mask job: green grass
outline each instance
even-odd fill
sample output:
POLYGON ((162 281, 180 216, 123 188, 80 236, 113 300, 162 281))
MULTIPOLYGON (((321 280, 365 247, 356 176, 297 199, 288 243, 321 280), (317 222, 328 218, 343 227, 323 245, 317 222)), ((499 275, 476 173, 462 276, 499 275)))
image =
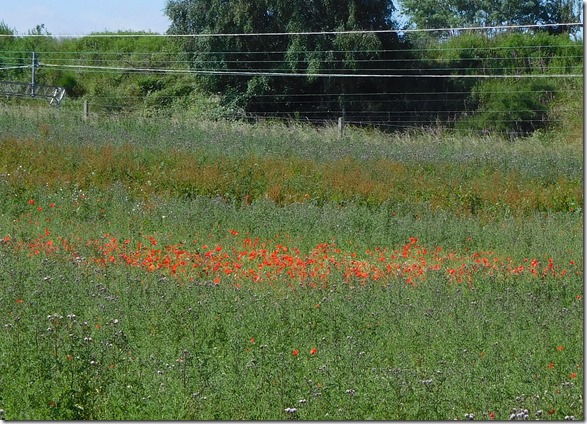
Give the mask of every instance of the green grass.
POLYGON ((583 245, 582 150, 574 143, 536 138, 518 141, 464 139, 446 134, 390 135, 350 129, 348 140, 338 141, 333 129, 214 123, 135 122, 123 119, 84 124, 67 115, 30 116, 14 126, 18 115, 0 115, 2 153, 0 157, 0 303, 0 406, 8 419, 191 420, 233 419, 298 420, 448 420, 474 414, 476 419, 508 419, 513 408, 527 409, 533 419, 583 418, 583 245), (385 187, 386 196, 368 202, 352 191, 363 184, 384 185, 390 177, 385 166, 394 166, 401 187, 385 187), (306 197, 272 200, 268 174, 295 193, 326 178, 330 183, 306 197), (277 258, 283 263, 290 257, 304 262, 309 275, 294 281, 268 259, 277 258), (347 275, 345 266, 381 267, 387 263, 401 268, 382 277, 347 275), (226 187, 241 187, 247 174, 255 196, 226 196, 226 187), (174 188, 182 181, 196 187, 205 181, 211 191, 187 196, 174 188), (218 166, 221 177, 201 178, 188 164, 218 166), (149 272, 146 264, 124 264, 123 257, 135 253, 161 267, 149 272), (344 165, 355 174, 337 191, 331 175, 344 175, 344 165), (165 261, 172 253, 186 262, 175 274, 165 261), (460 184, 462 197, 433 196, 460 184), (556 191, 565 193, 566 203, 552 203, 556 191), (257 270, 258 281, 246 276, 247 267, 257 270), (510 197, 501 189, 508 185, 519 194, 510 197), (245 173, 255 162, 263 172, 245 173), (533 259, 538 263, 536 276, 529 272, 533 259), (479 262, 483 257, 494 265, 485 267, 479 262), (422 277, 406 269, 423 269, 422 277))

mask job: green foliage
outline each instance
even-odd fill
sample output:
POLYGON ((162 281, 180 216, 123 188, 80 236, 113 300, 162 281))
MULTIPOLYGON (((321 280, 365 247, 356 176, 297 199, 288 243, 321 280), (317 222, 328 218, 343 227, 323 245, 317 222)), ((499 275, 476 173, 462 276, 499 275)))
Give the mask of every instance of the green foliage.
MULTIPOLYGON (((580 105, 582 85, 578 78, 563 78, 558 75, 583 73, 582 42, 573 40, 566 34, 556 35, 556 28, 538 32, 460 33, 443 40, 411 33, 399 37, 394 33, 219 37, 180 38, 144 36, 149 33, 119 32, 125 37, 84 37, 73 39, 55 39, 40 25, 31 31, 40 37, 0 37, 3 54, 0 60, 2 66, 23 68, 0 71, 2 80, 30 82, 31 52, 35 50, 41 64, 36 73, 38 83, 65 87, 68 96, 62 106, 81 111, 82 101, 89 101, 91 113, 200 117, 210 119, 304 118, 316 124, 334 120, 343 115, 348 123, 400 130, 415 126, 454 127, 477 133, 481 131, 530 133, 538 129, 564 129, 574 139, 582 138, 581 117, 565 104, 580 105), (364 74, 455 74, 455 78, 326 78, 312 74, 364 74), (538 75, 557 74, 544 88, 524 80, 526 74, 538 75), (461 78, 465 75, 516 75, 511 82, 461 78), (111 71, 97 72, 67 68, 69 64, 115 68, 111 71), (294 72, 301 77, 254 75, 264 72, 294 72), (184 68, 200 74, 181 74, 165 72, 184 68), (152 71, 123 71, 124 68, 147 69, 152 71), (527 91, 546 91, 554 95, 548 96, 527 91), (209 74, 210 71, 229 73, 224 75, 209 74), (65 66, 48 67, 42 63, 65 66)), ((332 31, 364 29, 395 29, 396 25, 390 18, 394 4, 383 0, 332 2, 327 1, 237 2, 183 0, 167 2, 166 12, 172 21, 170 34, 332 31)), ((10 104, 31 103, 30 99, 9 99, 10 104)), ((5 24, 0 29, 10 35, 14 32, 5 24)), ((555 6, 549 8, 549 13, 558 13, 555 6)))
POLYGON ((459 69, 461 73, 468 75, 513 75, 513 78, 482 79, 475 83, 470 79, 463 81, 455 81, 462 90, 470 91, 470 95, 462 106, 465 113, 461 113, 457 128, 486 133, 490 131, 523 135, 539 130, 549 129, 561 119, 555 115, 551 105, 558 95, 569 96, 570 86, 577 87, 577 78, 543 78, 544 74, 579 74, 582 70, 581 43, 573 41, 566 35, 553 36, 543 32, 535 34, 500 34, 491 38, 481 34, 465 34, 451 38, 444 43, 447 48, 433 52, 432 58, 438 63, 459 69), (540 77, 528 78, 524 75, 536 75, 540 77))
POLYGON ((84 96, 86 94, 86 90, 81 84, 78 79, 73 73, 64 72, 62 73, 56 73, 54 77, 55 85, 62 87, 65 89, 68 97, 74 99, 84 96))
POLYGON ((460 122, 460 127, 471 128, 485 132, 492 131, 500 132, 504 134, 526 135, 539 129, 548 129, 550 125, 548 112, 550 103, 554 97, 555 90, 553 85, 550 81, 532 79, 532 80, 495 81, 479 83, 473 90, 472 99, 477 104, 474 117, 460 122))
MULTIPOLYGON (((408 17, 411 24, 420 29, 482 27, 517 25, 556 24, 546 30, 550 33, 555 34, 576 32, 577 28, 557 26, 558 23, 572 23, 580 21, 581 2, 577 0, 532 0, 528 1, 508 0, 495 1, 491 0, 441 0, 401 0, 401 9, 408 17)), ((448 31, 439 31, 430 33, 439 38, 449 38, 452 34, 448 31)), ((489 30, 488 33, 495 33, 501 30, 489 30)))
MULTIPOLYGON (((284 102, 290 93, 297 95, 323 93, 324 99, 314 98, 314 102, 303 101, 307 115, 313 118, 320 118, 319 111, 335 109, 340 113, 348 107, 344 94, 377 92, 384 88, 382 83, 369 80, 360 80, 348 83, 335 79, 317 78, 311 74, 319 73, 354 72, 377 73, 377 67, 385 68, 384 62, 400 55, 402 49, 395 34, 360 35, 352 34, 338 34, 319 36, 295 35, 284 37, 201 37, 185 39, 184 50, 190 54, 193 67, 205 71, 213 70, 233 73, 203 78, 204 86, 209 92, 225 94, 225 102, 255 113, 274 112, 276 104, 280 104, 279 113, 295 112, 301 105, 294 99, 284 102), (240 72, 294 72, 309 75, 305 78, 255 77, 240 72), (399 53, 382 53, 381 50, 389 51, 395 48, 399 53), (377 59, 375 67, 368 59, 377 59)), ((260 1, 252 2, 242 1, 228 3, 216 0, 174 0, 167 3, 166 12, 172 22, 169 33, 178 34, 292 32, 355 30, 361 29, 374 30, 393 29, 394 24, 390 18, 394 5, 386 0, 330 2, 322 0, 310 1, 260 1)))

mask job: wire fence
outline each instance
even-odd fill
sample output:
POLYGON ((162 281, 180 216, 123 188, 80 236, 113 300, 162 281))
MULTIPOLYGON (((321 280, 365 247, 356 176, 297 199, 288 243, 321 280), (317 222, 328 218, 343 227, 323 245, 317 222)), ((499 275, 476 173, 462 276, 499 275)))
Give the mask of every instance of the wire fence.
MULTIPOLYGON (((72 92, 62 106, 65 111, 79 110, 85 101, 84 113, 150 113, 169 105, 196 110, 214 117, 256 120, 265 119, 285 119, 316 123, 331 122, 343 117, 345 124, 377 126, 383 128, 411 128, 441 124, 452 129, 459 120, 491 116, 491 125, 502 128, 519 126, 521 119, 527 128, 537 128, 562 122, 562 115, 582 112, 578 104, 557 105, 557 114, 548 115, 548 105, 557 99, 571 98, 583 84, 583 52, 580 43, 545 43, 543 37, 530 44, 455 45, 447 42, 409 48, 409 55, 400 48, 301 49, 249 50, 186 50, 173 43, 183 38, 292 37, 297 36, 314 37, 395 33, 404 35, 413 32, 450 31, 454 33, 483 33, 487 31, 524 31, 552 26, 578 26, 582 23, 412 30, 339 31, 233 34, 201 34, 180 36, 167 34, 86 34, 83 38, 93 39, 164 38, 163 51, 153 51, 147 44, 137 49, 112 51, 112 46, 66 50, 53 47, 40 51, 39 74, 58 76, 73 75, 79 86, 90 80, 101 89, 87 90, 77 98, 72 92), (203 95, 199 88, 201 78, 215 78, 241 85, 240 100, 222 92, 215 96, 203 95), (141 77, 143 82, 130 86, 108 82, 123 77, 141 77), (261 81, 268 86, 261 90, 250 90, 247 84, 254 80, 261 81), (170 88, 173 77, 181 81, 181 88, 170 88), (161 78, 165 80, 145 82, 145 78, 161 78), (500 101, 510 98, 511 104, 503 105, 500 101), (295 83, 285 82, 293 78, 300 81, 295 83)), ((0 51, 0 79, 9 74, 25 80, 31 51, 5 49, 0 51)), ((59 43, 74 42, 80 35, 59 34, 59 43)), ((489 129, 476 125, 467 130, 484 132, 489 129)))

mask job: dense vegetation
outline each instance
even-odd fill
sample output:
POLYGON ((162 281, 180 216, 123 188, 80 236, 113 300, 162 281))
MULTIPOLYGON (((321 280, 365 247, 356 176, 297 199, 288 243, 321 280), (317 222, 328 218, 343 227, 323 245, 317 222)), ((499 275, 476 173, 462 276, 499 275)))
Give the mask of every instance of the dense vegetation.
MULTIPOLYGON (((275 39, 199 39, 194 43, 137 33, 62 39, 52 37, 41 24, 31 37, 19 37, 5 25, 0 30, 0 67, 19 67, 0 71, 0 79, 29 82, 31 51, 39 54, 38 83, 65 86, 69 95, 58 110, 27 99, 3 99, 0 114, 0 420, 321 420, 584 419, 584 324, 582 78, 553 77, 583 72, 582 44, 559 32, 421 35, 303 36, 275 39), (265 70, 445 74, 451 78, 391 78, 341 84, 327 79, 189 74, 177 70, 257 70, 256 54, 265 70), (369 121, 373 126, 349 125, 342 137, 334 124, 307 125, 297 118, 332 120, 344 112, 348 122, 369 121), (82 102, 90 102, 90 119, 82 119, 82 102), (253 116, 292 118, 251 121, 253 116), (479 72, 496 78, 466 78, 479 72), (527 135, 512 143, 511 132, 527 135)), ((325 29, 386 28, 394 22, 361 15, 361 9, 388 13, 390 1, 365 0, 373 9, 357 8, 358 0, 269 1, 274 9, 263 8, 265 1, 168 1, 169 5, 218 5, 197 28, 172 27, 172 31, 258 32, 260 23, 244 17, 257 10, 265 30, 281 31, 287 16, 291 31, 303 31, 324 16, 325 29), (347 6, 337 15, 318 8, 334 4, 347 6)), ((487 5, 481 0, 459 4, 487 5)))
POLYGON ((252 420, 420 420, 537 418, 546 419, 584 418, 583 393, 583 240, 582 143, 536 135, 514 142, 497 137, 467 137, 435 132, 392 134, 350 127, 341 141, 334 128, 279 124, 113 116, 85 122, 64 110, 8 107, 0 108, 0 262, 0 415, 10 420, 86 419, 109 420, 252 420))
MULTIPOLYGON (((580 137, 582 125, 582 78, 563 75, 582 75, 583 63, 582 42, 561 31, 462 32, 439 38, 433 33, 404 33, 388 32, 282 36, 167 38, 125 33, 67 39, 53 38, 41 24, 31 32, 37 37, 0 37, 0 65, 7 67, 29 65, 33 49, 37 52, 41 65, 37 70, 38 82, 64 86, 67 91, 67 104, 80 111, 80 101, 88 100, 92 110, 101 113, 139 112, 142 116, 163 114, 215 118, 244 119, 262 117, 299 119, 320 124, 344 116, 347 122, 396 130, 417 127, 438 126, 476 134, 499 133, 512 136, 529 134, 538 130, 555 130, 571 137, 580 137), (349 78, 316 76, 342 73, 352 75, 379 75, 375 77, 349 78), (498 78, 469 78, 477 75, 494 76, 498 78), (293 72, 302 77, 276 75, 293 72)), ((390 16, 394 8, 390 1, 370 1, 360 7, 356 0, 348 0, 333 7, 329 2, 244 2, 226 3, 209 0, 185 1, 169 1, 166 10, 172 21, 169 34, 237 33, 375 30, 397 29, 398 25, 390 16)), ((30 68, 0 70, 2 80, 30 81, 30 68)), ((15 35, 5 23, 0 30, 3 34, 15 35)))
MULTIPOLYGON (((411 24, 417 28, 452 28, 539 24, 548 25, 542 29, 551 34, 572 34, 577 32, 578 28, 558 24, 562 23, 580 22, 582 4, 576 0, 530 0, 522 2, 515 0, 502 0, 498 2, 491 0, 475 0, 471 1, 455 0, 445 0, 440 8, 437 0, 401 0, 400 4, 404 12, 409 18, 411 24)), ((431 33, 437 37, 447 37, 447 32, 435 31, 431 33)))

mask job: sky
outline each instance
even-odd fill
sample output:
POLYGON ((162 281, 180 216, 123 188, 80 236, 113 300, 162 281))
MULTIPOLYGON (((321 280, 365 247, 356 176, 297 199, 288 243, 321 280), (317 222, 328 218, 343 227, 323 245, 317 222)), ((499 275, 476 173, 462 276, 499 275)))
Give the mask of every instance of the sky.
POLYGON ((158 33, 165 33, 171 23, 163 12, 167 0, 0 0, 0 21, 20 35, 26 35, 30 29, 34 29, 37 25, 44 24, 47 31, 52 35, 86 34, 105 31, 115 32, 120 30, 147 31, 158 33))

